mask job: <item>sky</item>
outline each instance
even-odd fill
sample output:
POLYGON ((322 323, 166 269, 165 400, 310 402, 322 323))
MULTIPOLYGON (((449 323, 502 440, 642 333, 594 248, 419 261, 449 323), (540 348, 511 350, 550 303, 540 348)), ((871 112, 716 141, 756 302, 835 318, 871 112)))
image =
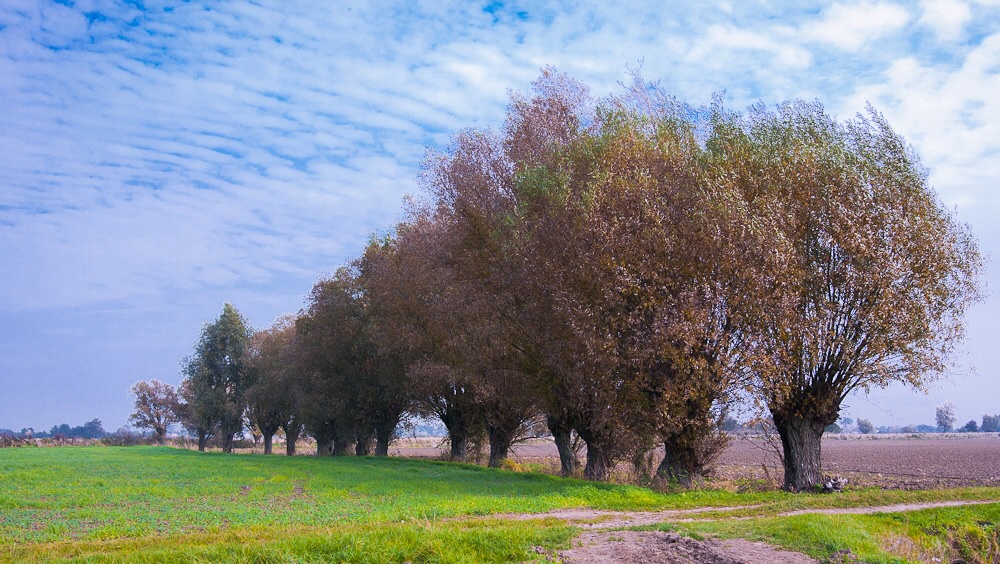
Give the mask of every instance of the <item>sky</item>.
POLYGON ((511 90, 524 92, 549 64, 586 83, 597 97, 620 91, 631 67, 691 104, 704 103, 722 91, 731 110, 794 99, 818 100, 836 117, 849 120, 871 102, 916 149, 942 202, 973 229, 988 256, 987 298, 967 315, 968 335, 953 368, 924 394, 899 386, 846 400, 844 413, 885 425, 934 422, 934 406, 953 400, 960 424, 1000 410, 1000 359, 993 324, 1000 316, 1000 301, 991 293, 1000 275, 1000 19, 1000 0, 789 2, 743 0, 728 2, 631 2, 304 1, 4 0, 0 4, 0 428, 46 430, 57 424, 79 425, 98 417, 109 431, 125 425, 134 403, 127 389, 139 379, 180 383, 180 360, 190 353, 204 323, 214 321, 229 300, 259 329, 300 308, 315 281, 358 255, 372 233, 385 233, 401 217, 403 195, 417 193, 421 162, 428 150, 446 148, 451 136, 465 128, 500 126, 511 90))

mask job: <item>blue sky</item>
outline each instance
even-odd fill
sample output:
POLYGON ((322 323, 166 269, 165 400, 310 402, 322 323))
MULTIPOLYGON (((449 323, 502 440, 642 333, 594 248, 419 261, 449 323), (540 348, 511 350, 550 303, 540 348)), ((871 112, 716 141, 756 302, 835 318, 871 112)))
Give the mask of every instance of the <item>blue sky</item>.
MULTIPOLYGON (((942 200, 974 228, 985 251, 995 257, 1000 246, 1000 0, 781 2, 554 2, 188 2, 4 0, 0 5, 0 427, 46 429, 63 421, 75 426, 98 416, 109 430, 124 424, 132 408, 127 389, 136 380, 180 381, 179 365, 201 330, 230 300, 260 328, 281 314, 298 310, 315 279, 358 254, 370 233, 388 229, 399 216, 403 195, 416 192, 416 176, 427 148, 443 148, 460 128, 497 126, 503 119, 508 89, 524 90, 547 64, 585 81, 598 96, 616 91, 631 65, 681 98, 697 104, 724 90, 730 108, 797 98, 818 99, 835 115, 848 119, 872 102, 918 151, 942 200)), ((993 324, 1000 316, 1000 302, 992 296, 968 316, 969 337, 953 372, 924 395, 899 387, 849 400, 847 412, 883 424, 933 422, 934 405, 953 400, 961 422, 1000 411, 999 361, 993 324)), ((993 259, 987 274, 995 289, 1000 268, 993 259)))

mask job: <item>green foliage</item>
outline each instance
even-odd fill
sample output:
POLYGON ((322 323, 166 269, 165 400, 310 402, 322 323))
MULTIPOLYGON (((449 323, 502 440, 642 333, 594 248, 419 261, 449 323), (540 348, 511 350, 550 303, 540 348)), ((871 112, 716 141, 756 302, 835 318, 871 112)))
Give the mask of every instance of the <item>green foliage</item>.
POLYGON ((192 357, 185 360, 184 367, 185 381, 182 386, 182 394, 187 402, 184 425, 201 436, 218 432, 223 440, 224 449, 231 452, 233 436, 242 430, 245 405, 244 393, 251 384, 244 362, 244 355, 251 333, 248 323, 232 304, 226 303, 216 321, 204 326, 192 357))
POLYGON ((872 433, 875 429, 873 424, 870 420, 864 419, 858 419, 857 424, 859 431, 864 434, 868 434, 872 433))
POLYGON ((982 423, 979 429, 983 432, 996 432, 1000 431, 1000 416, 996 415, 984 414, 982 419, 982 423))

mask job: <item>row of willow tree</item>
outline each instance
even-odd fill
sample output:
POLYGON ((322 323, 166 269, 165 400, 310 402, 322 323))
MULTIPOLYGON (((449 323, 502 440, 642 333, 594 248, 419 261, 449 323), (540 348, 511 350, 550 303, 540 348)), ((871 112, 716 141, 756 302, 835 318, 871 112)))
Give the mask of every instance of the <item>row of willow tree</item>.
POLYGON ((846 395, 899 381, 919 388, 944 371, 963 332, 963 312, 980 297, 981 256, 972 234, 939 201, 912 150, 873 109, 845 123, 832 120, 818 103, 796 102, 732 113, 720 101, 695 108, 638 79, 620 94, 595 101, 581 83, 547 68, 529 93, 512 95, 503 127, 459 132, 445 151, 429 156, 420 177, 425 196, 408 201, 403 220, 386 236, 371 240, 362 256, 315 285, 305 309, 251 335, 230 305, 206 331, 187 367, 183 390, 202 438, 215 431, 230 443, 245 414, 268 438, 281 427, 291 441, 304 427, 324 452, 385 453, 403 414, 437 415, 447 429, 453 458, 463 459, 470 441, 489 441, 489 464, 498 466, 531 422, 544 421, 558 446, 563 474, 579 472, 574 436, 586 444, 585 478, 606 481, 614 465, 663 448, 659 474, 685 482, 705 471, 726 441, 718 426, 733 397, 750 398, 769 411, 783 447, 786 489, 811 489, 820 479, 820 445, 824 429, 835 422, 846 395), (226 326, 246 336, 245 347, 215 346, 226 326))

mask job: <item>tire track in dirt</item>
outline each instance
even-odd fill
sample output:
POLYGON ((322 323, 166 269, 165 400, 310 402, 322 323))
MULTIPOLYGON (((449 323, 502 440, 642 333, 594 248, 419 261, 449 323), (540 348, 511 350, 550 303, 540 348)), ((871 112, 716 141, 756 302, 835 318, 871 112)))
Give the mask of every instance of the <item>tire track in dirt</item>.
MULTIPOLYGON (((815 560, 802 553, 787 551, 764 543, 738 539, 723 540, 709 539, 699 541, 669 532, 620 530, 637 526, 725 519, 744 520, 762 517, 780 517, 811 514, 839 515, 850 514, 897 513, 927 509, 999 503, 998 500, 956 500, 948 501, 840 508, 824 508, 804 509, 752 516, 704 516, 708 513, 741 511, 765 507, 761 505, 730 507, 710 507, 650 512, 622 512, 582 509, 566 509, 537 514, 509 514, 501 517, 512 519, 556 518, 583 529, 583 533, 574 540, 571 549, 549 555, 566 564, 636 564, 656 561, 671 564, 746 564, 760 562, 775 564, 817 564, 815 560)), ((856 562, 848 550, 839 561, 856 562)))
POLYGON ((722 520, 747 520, 757 518, 782 517, 811 514, 839 515, 858 514, 895 513, 928 509, 999 503, 1000 500, 954 500, 937 502, 907 503, 890 505, 837 508, 813 508, 746 516, 742 515, 725 516, 727 512, 751 510, 764 507, 760 505, 725 507, 709 507, 645 512, 641 511, 628 512, 585 509, 564 509, 532 514, 506 514, 492 516, 500 519, 521 520, 556 518, 586 530, 605 530, 654 525, 666 522, 688 522, 722 520), (723 513, 718 515, 698 517, 707 513, 723 513))

